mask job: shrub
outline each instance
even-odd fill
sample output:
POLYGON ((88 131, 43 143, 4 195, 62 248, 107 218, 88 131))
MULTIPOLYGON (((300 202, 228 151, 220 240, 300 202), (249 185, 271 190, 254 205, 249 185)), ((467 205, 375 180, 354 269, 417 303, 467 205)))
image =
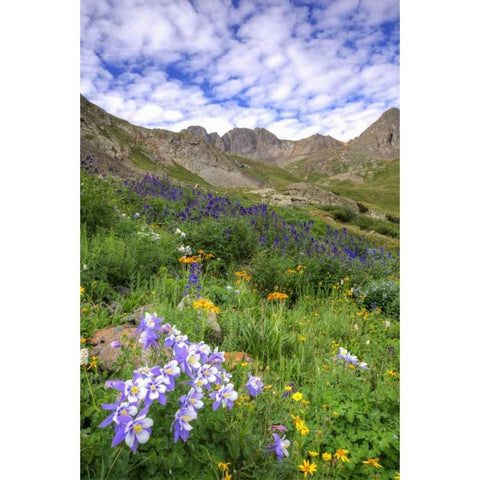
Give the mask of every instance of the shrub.
POLYGON ((386 315, 396 319, 400 319, 400 291, 399 282, 391 279, 380 279, 372 282, 362 289, 355 292, 357 297, 361 298, 361 303, 369 310, 380 308, 382 312, 386 315))

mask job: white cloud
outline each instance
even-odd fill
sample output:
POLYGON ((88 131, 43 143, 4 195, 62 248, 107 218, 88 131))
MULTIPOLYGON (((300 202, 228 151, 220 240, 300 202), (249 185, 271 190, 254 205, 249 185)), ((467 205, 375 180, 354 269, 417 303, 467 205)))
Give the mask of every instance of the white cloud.
POLYGON ((386 31, 379 28, 381 22, 398 19, 398 0, 338 0, 327 2, 306 2, 296 7, 286 0, 259 1, 241 0, 236 8, 226 0, 177 0, 117 0, 112 3, 105 0, 82 0, 81 17, 82 52, 81 90, 90 100, 116 115, 144 126, 179 130, 191 124, 201 124, 208 130, 222 134, 235 126, 253 128, 257 126, 267 128, 282 139, 317 133, 329 134, 340 140, 349 140, 348 135, 359 135, 371 118, 376 119, 385 109, 398 105, 398 28, 386 31))

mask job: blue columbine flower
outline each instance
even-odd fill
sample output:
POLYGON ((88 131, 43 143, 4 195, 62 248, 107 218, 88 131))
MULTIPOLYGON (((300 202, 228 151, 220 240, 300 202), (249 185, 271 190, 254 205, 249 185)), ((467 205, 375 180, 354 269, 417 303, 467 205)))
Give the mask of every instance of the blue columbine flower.
POLYGON ((233 407, 233 402, 238 398, 238 393, 234 389, 233 384, 229 383, 221 387, 214 392, 210 394, 210 398, 214 399, 213 407, 213 411, 216 411, 220 405, 224 408, 227 407, 230 409, 233 407))
POLYGON ((197 411, 190 405, 186 407, 182 407, 177 411, 175 415, 175 419, 172 423, 170 427, 174 429, 174 443, 176 443, 180 437, 184 442, 188 440, 189 434, 193 427, 191 426, 189 422, 197 418, 197 411))
POLYGON ((124 417, 131 417, 136 415, 138 411, 137 406, 128 402, 123 402, 118 404, 102 404, 102 408, 106 410, 114 410, 114 412, 103 421, 99 426, 99 428, 103 428, 107 426, 113 422, 117 425, 120 423, 119 418, 124 417))
POLYGON ((125 443, 130 447, 133 452, 135 452, 140 442, 142 444, 148 442, 151 432, 151 427, 154 421, 146 417, 146 410, 145 408, 135 420, 132 419, 126 426, 124 431, 125 435, 125 443))
POLYGON ((256 376, 252 376, 250 372, 248 372, 248 376, 249 378, 246 384, 246 387, 252 396, 256 396, 263 391, 263 383, 260 378, 256 376))
POLYGON ((156 377, 150 377, 145 380, 143 385, 146 391, 145 401, 145 405, 148 406, 152 404, 156 399, 160 404, 165 405, 167 400, 165 394, 166 390, 166 386, 163 382, 163 376, 156 377))
POLYGON ((272 434, 274 439, 273 443, 266 447, 265 453, 275 452, 279 461, 282 462, 284 458, 288 456, 289 454, 287 449, 290 445, 290 441, 284 438, 286 437, 284 435, 281 439, 278 434, 272 434))

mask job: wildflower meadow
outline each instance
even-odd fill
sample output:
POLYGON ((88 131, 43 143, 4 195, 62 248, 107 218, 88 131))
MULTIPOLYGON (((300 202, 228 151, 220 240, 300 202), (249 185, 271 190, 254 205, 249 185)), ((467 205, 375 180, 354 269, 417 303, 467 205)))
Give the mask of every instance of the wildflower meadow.
POLYGON ((399 252, 388 250, 342 228, 334 228, 305 210, 276 209, 228 194, 219 194, 179 185, 150 174, 140 180, 122 181, 97 175, 88 157, 82 164, 81 181, 80 344, 80 412, 81 478, 92 479, 400 479, 399 383, 400 379, 399 339, 400 323, 399 292, 399 252), (106 369, 101 356, 95 353, 91 340, 99 330, 128 325, 130 333, 102 347, 118 354, 113 366, 106 369))

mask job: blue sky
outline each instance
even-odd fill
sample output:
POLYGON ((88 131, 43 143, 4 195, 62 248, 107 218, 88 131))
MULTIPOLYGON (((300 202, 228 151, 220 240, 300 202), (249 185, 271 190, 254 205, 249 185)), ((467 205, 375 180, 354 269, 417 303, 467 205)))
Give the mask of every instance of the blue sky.
POLYGON ((319 133, 345 141, 356 137, 389 108, 399 106, 399 0, 321 0, 317 1, 261 0, 81 0, 81 91, 88 99, 115 115, 141 126, 179 131, 189 125, 202 125, 210 132, 222 134, 235 127, 265 127, 281 138, 295 140, 319 133))

